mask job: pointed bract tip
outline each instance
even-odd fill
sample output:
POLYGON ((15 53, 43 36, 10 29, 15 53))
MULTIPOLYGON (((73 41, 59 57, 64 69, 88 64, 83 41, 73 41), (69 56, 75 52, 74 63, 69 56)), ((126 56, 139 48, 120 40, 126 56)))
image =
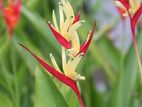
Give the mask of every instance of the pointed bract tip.
POLYGON ((24 46, 20 43, 17 43, 21 46, 24 46))
POLYGON ((81 12, 79 11, 75 17, 73 24, 79 21, 80 19, 81 12))
POLYGON ((30 50, 23 45, 24 44, 19 43, 18 43, 20 46, 29 51, 30 50))
POLYGON ((93 27, 93 31, 94 29, 95 31, 96 27, 97 24, 95 20, 93 27))
POLYGON ((81 53, 83 53, 85 55, 89 47, 95 32, 96 28, 96 22, 95 20, 93 27, 93 28, 89 34, 87 40, 81 45, 79 53, 77 55, 81 53))
POLYGON ((51 26, 51 22, 49 21, 47 22, 48 26, 50 24, 51 26))

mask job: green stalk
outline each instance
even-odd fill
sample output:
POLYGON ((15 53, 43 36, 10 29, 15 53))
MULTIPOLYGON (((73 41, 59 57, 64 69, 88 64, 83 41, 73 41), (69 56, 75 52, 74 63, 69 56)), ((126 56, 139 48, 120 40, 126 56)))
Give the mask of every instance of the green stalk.
POLYGON ((16 54, 15 56, 16 53, 13 41, 11 41, 11 58, 12 68, 14 80, 14 87, 15 91, 14 89, 15 93, 15 99, 14 104, 15 102, 15 107, 20 107, 20 95, 19 92, 20 94, 18 82, 17 72, 16 67, 17 69, 16 62, 16 54))
POLYGON ((132 26, 132 21, 131 24, 131 28, 133 41, 135 51, 137 59, 140 72, 141 80, 142 82, 142 65, 141 61, 140 54, 137 43, 136 35, 135 31, 135 27, 132 26))
MULTIPOLYGON (((121 48, 122 53, 121 51, 120 65, 120 71, 123 72, 124 72, 124 63, 125 55, 123 51, 124 51, 124 47, 125 39, 124 37, 126 36, 122 36, 121 39, 122 43, 121 48)), ((125 31, 125 22, 122 22, 122 33, 126 32, 125 31)))

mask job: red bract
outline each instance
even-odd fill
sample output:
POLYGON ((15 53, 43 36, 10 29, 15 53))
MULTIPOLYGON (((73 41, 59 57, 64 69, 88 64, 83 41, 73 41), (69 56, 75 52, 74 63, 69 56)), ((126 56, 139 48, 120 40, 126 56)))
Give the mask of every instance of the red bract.
MULTIPOLYGON (((71 47, 71 43, 64 38, 63 35, 62 35, 54 29, 54 28, 50 23, 49 21, 48 24, 48 25, 53 34, 57 40, 61 45, 67 49, 70 49, 71 47)), ((80 12, 78 12, 78 13, 75 17, 74 22, 71 24, 73 24, 79 21, 80 19, 80 12)))
POLYGON ((75 17, 73 24, 79 21, 80 19, 80 12, 78 12, 78 13, 75 17))
POLYGON ((2 0, 1 0, 0 7, 1 10, 3 14, 4 19, 6 23, 7 27, 10 37, 12 37, 13 33, 13 31, 18 23, 20 17, 21 9, 21 0, 10 0, 12 1, 8 2, 8 6, 7 7, 3 7, 2 2, 2 0))
POLYGON ((129 9, 130 7, 129 0, 118 0, 126 7, 124 8, 129 9))
POLYGON ((142 4, 140 7, 134 14, 133 17, 129 11, 130 7, 129 2, 126 0, 121 0, 119 1, 123 4, 127 11, 130 19, 131 27, 132 32, 133 36, 133 39, 137 38, 135 36, 135 30, 136 24, 138 20, 142 13, 142 4))
MULTIPOLYGON (((119 0, 122 5, 126 8, 126 12, 127 12, 130 19, 131 27, 133 39, 135 39, 136 39, 135 34, 135 27, 138 20, 142 12, 142 4, 140 7, 134 14, 135 15, 131 15, 130 11, 128 11, 132 8, 131 7, 129 3, 129 0, 119 0)), ((119 7, 116 8, 120 8, 118 9, 123 10, 119 7)), ((121 13, 121 16, 123 16, 123 13, 121 13)), ((134 40, 134 41, 135 41, 136 40, 134 40)))
POLYGON ((85 42, 81 45, 79 53, 77 55, 81 53, 83 53, 85 55, 87 51, 87 50, 89 47, 95 32, 96 24, 95 22, 93 29, 90 33, 89 36, 85 42))
MULTIPOLYGON (((56 38, 59 43, 67 49, 70 49, 71 47, 71 43, 66 40, 61 34, 54 29, 52 25, 48 22, 48 25, 50 29, 56 38)), ((95 22, 93 29, 90 33, 89 36, 85 42, 81 45, 79 53, 77 55, 81 53, 83 53, 85 55, 87 51, 87 50, 89 47, 92 39, 94 35, 96 24, 95 22)), ((74 22, 77 22, 79 20, 80 16, 80 14, 78 14, 77 17, 76 17, 74 22)))
POLYGON ((26 47, 21 44, 20 44, 22 47, 32 54, 33 57, 40 63, 42 67, 46 69, 46 71, 48 71, 50 73, 59 80, 68 86, 73 89, 73 90, 77 96, 80 104, 80 107, 84 107, 84 105, 79 91, 77 86, 76 81, 73 80, 63 74, 56 70, 48 64, 43 60, 36 55, 30 50, 26 47))
POLYGON ((138 20, 142 13, 142 3, 140 7, 141 8, 139 8, 132 18, 131 21, 132 19, 132 27, 135 27, 137 22, 138 22, 138 20))
POLYGON ((59 32, 58 32, 54 29, 52 25, 48 22, 48 25, 53 34, 59 43, 67 49, 70 49, 71 47, 70 41, 69 43, 59 32))
POLYGON ((126 12, 124 10, 118 7, 116 7, 120 15, 122 20, 124 21, 125 20, 125 16, 122 15, 126 12))

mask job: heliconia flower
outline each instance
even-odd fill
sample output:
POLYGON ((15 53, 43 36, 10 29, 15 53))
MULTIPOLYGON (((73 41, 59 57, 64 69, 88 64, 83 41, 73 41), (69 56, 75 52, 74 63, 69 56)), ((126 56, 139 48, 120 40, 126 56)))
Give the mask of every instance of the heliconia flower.
POLYGON ((130 20, 132 35, 134 46, 137 58, 140 71, 141 76, 142 78, 142 66, 141 59, 139 54, 139 50, 137 44, 136 34, 135 31, 136 25, 138 21, 138 20, 140 17, 142 13, 142 5, 140 0, 116 0, 112 2, 119 8, 125 11, 125 13, 121 14, 126 17, 127 16, 129 16, 130 20))
POLYGON ((30 52, 35 59, 50 73, 65 84, 71 88, 72 88, 75 93, 76 94, 80 104, 80 107, 84 107, 84 104, 81 96, 76 83, 77 80, 85 80, 85 77, 76 72, 77 65, 78 65, 84 55, 86 54, 87 50, 89 47, 95 31, 95 24, 93 28, 90 32, 86 41, 81 45, 80 46, 80 42, 78 34, 76 30, 84 23, 84 20, 80 20, 80 13, 78 13, 75 17, 74 12, 68 0, 61 0, 61 3, 60 1, 59 6, 60 26, 58 26, 54 10, 52 15, 54 26, 49 22, 48 21, 48 25, 51 31, 57 40, 61 45, 62 53, 62 68, 63 70, 60 69, 55 59, 51 53, 50 56, 50 57, 53 67, 52 67, 43 60, 36 55, 30 50, 21 44, 20 45, 24 48, 29 52, 30 52))
POLYGON ((53 10, 53 14, 52 14, 54 26, 49 22, 48 21, 48 25, 52 32, 55 37, 60 44, 67 49, 68 49, 68 55, 74 57, 79 54, 81 54, 79 53, 85 54, 89 46, 94 34, 94 29, 96 28, 93 28, 93 29, 89 35, 87 40, 84 44, 80 46, 80 42, 78 34, 76 30, 84 23, 84 20, 80 20, 80 11, 75 17, 74 12, 70 4, 67 0, 61 0, 61 2, 59 4, 60 26, 58 26, 55 13, 53 10))
POLYGON ((21 0, 9 0, 7 7, 4 7, 2 3, 4 1, 2 0, 0 2, 0 10, 1 10, 5 21, 7 26, 7 29, 9 33, 9 34, 11 38, 13 34, 13 31, 18 23, 19 21, 21 10, 21 0))
POLYGON ((126 16, 128 16, 130 12, 130 15, 133 16, 140 7, 141 5, 141 4, 140 0, 115 0, 113 1, 116 6, 121 10, 123 10, 123 14, 121 15, 126 16), (124 11, 125 11, 125 12, 124 13, 124 11))

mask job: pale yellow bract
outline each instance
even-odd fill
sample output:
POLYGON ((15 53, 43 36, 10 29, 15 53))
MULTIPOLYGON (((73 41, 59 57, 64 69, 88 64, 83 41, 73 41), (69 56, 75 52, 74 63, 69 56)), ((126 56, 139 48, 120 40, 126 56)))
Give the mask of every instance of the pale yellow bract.
MULTIPOLYGON (((82 80, 86 79, 84 78, 86 77, 82 76, 76 72, 76 68, 80 61, 83 55, 82 53, 78 55, 77 54, 80 50, 80 42, 78 34, 76 30, 84 23, 84 20, 79 21, 73 24, 75 17, 74 12, 72 7, 68 1, 69 0, 61 0, 61 2, 59 4, 59 14, 60 18, 59 22, 60 26, 58 26, 56 16, 54 11, 53 9, 52 19, 53 17, 54 28, 63 36, 66 40, 71 41, 71 45, 72 45, 71 49, 67 50, 63 47, 62 48, 62 65, 64 73, 66 76, 76 81, 77 80, 81 79, 82 80)), ((53 65, 56 70, 62 73, 54 57, 50 53, 50 57, 53 65)))
MULTIPOLYGON (((139 8, 141 3, 141 1, 139 0, 128 0, 129 6, 129 11, 132 17, 134 15, 139 8)), ((122 15, 124 16, 128 16, 128 15, 127 11, 125 7, 119 0, 116 0, 112 2, 118 7, 125 11, 126 12, 122 15)))

